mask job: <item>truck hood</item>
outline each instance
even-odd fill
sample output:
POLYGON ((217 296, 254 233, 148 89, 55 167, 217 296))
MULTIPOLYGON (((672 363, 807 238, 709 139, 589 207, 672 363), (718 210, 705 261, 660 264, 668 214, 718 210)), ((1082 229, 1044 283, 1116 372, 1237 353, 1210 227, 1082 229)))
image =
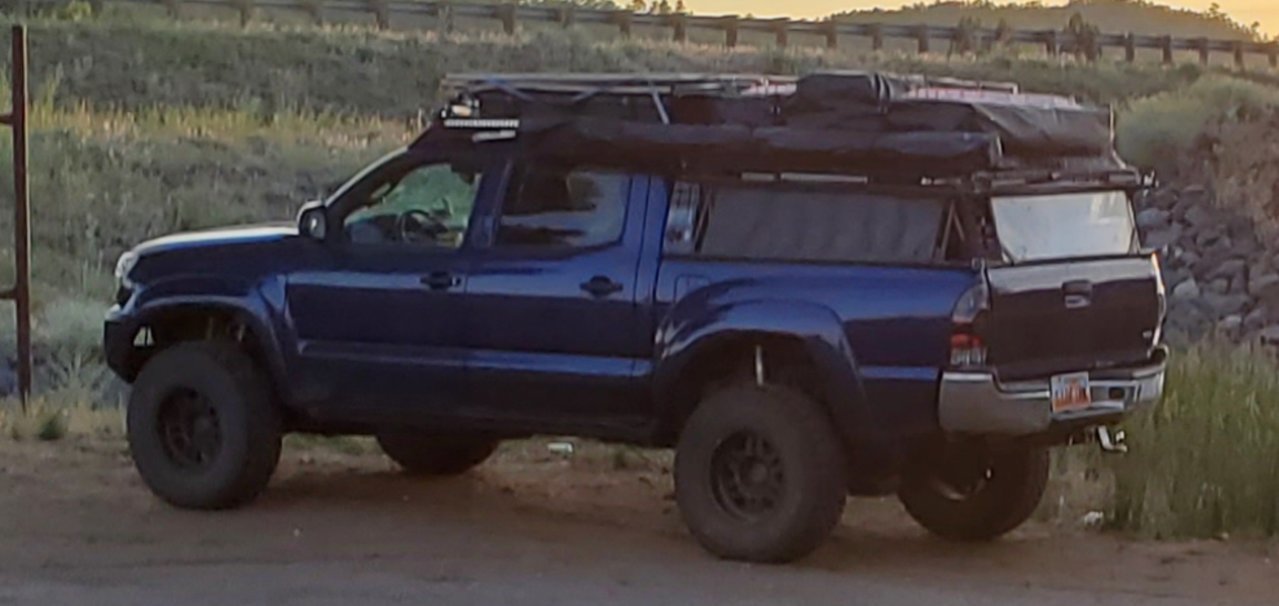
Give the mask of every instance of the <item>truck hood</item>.
POLYGON ((133 252, 140 256, 190 249, 207 248, 270 242, 298 236, 297 225, 282 222, 198 231, 171 235, 148 241, 136 247, 133 252))

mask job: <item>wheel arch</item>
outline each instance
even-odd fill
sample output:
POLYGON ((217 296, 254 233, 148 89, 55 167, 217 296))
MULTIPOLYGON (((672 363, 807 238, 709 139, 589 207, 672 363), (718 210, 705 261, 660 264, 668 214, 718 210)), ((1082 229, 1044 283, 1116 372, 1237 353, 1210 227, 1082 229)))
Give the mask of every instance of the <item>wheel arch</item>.
POLYGON ((285 398, 284 366, 275 331, 267 317, 265 305, 250 298, 219 297, 215 298, 173 297, 151 300, 137 307, 132 315, 131 330, 117 337, 128 342, 129 354, 117 370, 126 380, 134 379, 149 359, 163 349, 179 342, 224 338, 236 342, 263 370, 277 397, 285 398))
POLYGON ((770 372, 805 373, 800 387, 826 409, 842 439, 848 444, 859 439, 869 428, 866 398, 857 361, 837 316, 829 309, 812 303, 768 300, 745 302, 709 310, 697 317, 682 319, 670 318, 658 333, 668 338, 659 345, 654 383, 654 391, 659 422, 658 442, 673 443, 688 417, 707 391, 726 380, 754 377, 756 356, 760 356, 764 380, 771 380, 770 372))

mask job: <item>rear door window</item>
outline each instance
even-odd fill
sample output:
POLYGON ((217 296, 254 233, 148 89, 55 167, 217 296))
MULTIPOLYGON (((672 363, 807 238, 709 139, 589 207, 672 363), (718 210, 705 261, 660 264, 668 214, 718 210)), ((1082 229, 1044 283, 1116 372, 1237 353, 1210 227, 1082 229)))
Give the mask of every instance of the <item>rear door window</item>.
POLYGON ((675 186, 667 232, 667 252, 733 259, 810 262, 928 263, 937 260, 944 245, 941 238, 949 207, 943 199, 867 193, 849 185, 781 182, 765 183, 698 184, 685 182, 675 186))
POLYGON ((578 249, 603 246, 619 242, 624 229, 629 179, 627 174, 607 171, 534 165, 518 170, 501 208, 496 235, 496 245, 500 247, 525 247, 578 249))

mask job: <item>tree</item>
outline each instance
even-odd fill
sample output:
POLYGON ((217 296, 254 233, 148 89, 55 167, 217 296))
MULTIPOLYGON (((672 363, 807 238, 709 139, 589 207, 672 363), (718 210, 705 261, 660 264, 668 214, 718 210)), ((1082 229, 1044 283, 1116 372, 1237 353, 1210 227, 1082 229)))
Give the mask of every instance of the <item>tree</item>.
POLYGON ((647 9, 647 4, 645 0, 631 0, 628 9, 633 12, 645 12, 647 9))
POLYGON ((678 14, 687 14, 688 12, 685 2, 685 0, 677 0, 675 7, 675 12, 678 14))

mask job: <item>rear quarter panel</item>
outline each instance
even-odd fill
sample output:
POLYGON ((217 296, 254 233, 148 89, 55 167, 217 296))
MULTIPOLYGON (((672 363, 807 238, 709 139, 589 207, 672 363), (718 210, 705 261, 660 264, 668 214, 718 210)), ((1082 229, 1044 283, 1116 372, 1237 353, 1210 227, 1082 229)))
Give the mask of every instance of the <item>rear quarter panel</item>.
MULTIPOLYGON (((658 318, 657 361, 693 346, 689 341, 713 337, 718 329, 740 331, 742 321, 724 322, 738 306, 767 311, 753 314, 751 321, 759 330, 790 334, 799 326, 825 325, 850 352, 847 370, 852 375, 831 405, 863 408, 866 415, 857 415, 873 425, 862 429, 885 438, 933 432, 937 429, 936 395, 942 369, 949 359, 950 317, 957 299, 981 277, 969 267, 920 267, 773 263, 683 258, 666 258, 658 276, 656 310, 658 318)), ((819 328, 802 328, 807 332, 827 330, 819 328)))

